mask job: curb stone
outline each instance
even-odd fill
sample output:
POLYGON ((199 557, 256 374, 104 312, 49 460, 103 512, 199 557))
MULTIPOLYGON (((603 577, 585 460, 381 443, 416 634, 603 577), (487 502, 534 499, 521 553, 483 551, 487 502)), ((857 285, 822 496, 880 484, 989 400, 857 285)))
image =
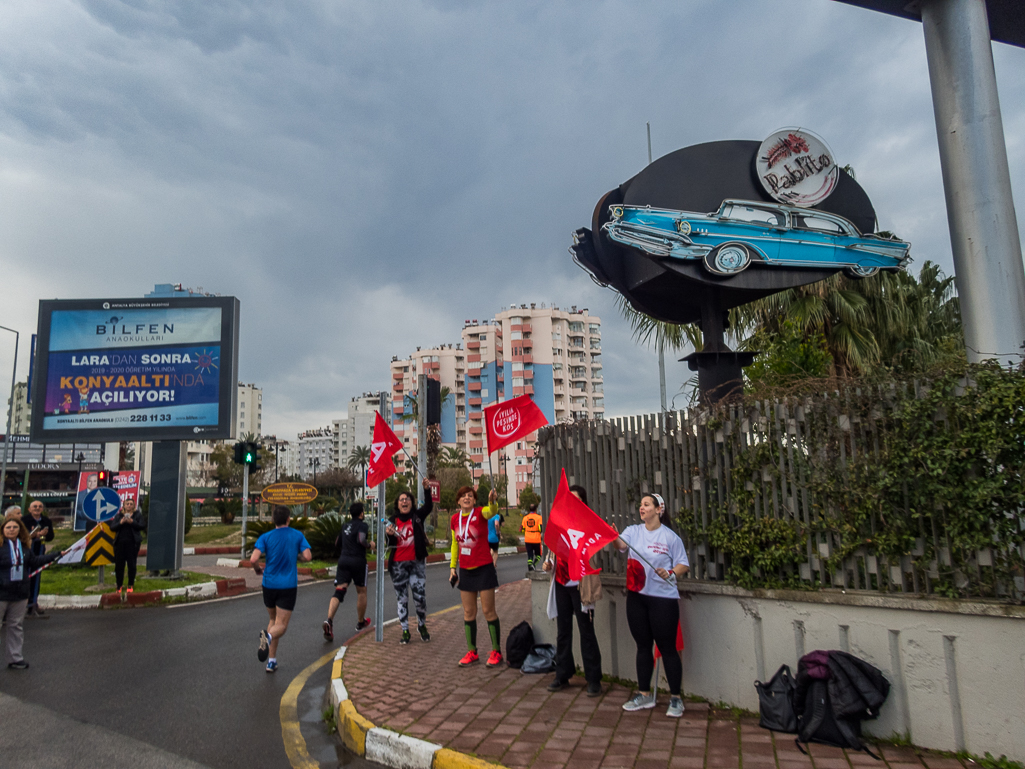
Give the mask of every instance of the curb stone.
POLYGON ((500 765, 445 748, 440 745, 405 735, 383 728, 377 727, 358 713, 345 688, 341 675, 342 663, 347 647, 342 646, 338 651, 332 664, 332 679, 329 691, 330 701, 335 710, 336 724, 344 746, 356 755, 394 769, 505 769, 500 765))
POLYGON ((126 600, 123 604, 116 592, 89 596, 61 596, 49 594, 41 594, 38 598, 38 605, 44 609, 83 609, 106 608, 117 606, 139 606, 156 604, 167 598, 182 597, 192 600, 202 600, 220 597, 231 597, 246 592, 245 580, 241 578, 225 579, 164 590, 135 593, 126 596, 126 600))

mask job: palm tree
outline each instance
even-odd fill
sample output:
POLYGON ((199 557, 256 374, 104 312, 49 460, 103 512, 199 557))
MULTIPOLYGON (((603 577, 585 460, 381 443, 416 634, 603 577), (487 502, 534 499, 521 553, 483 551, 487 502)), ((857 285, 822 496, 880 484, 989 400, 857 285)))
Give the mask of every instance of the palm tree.
POLYGON ((363 498, 366 499, 366 472, 371 456, 370 448, 366 446, 355 446, 350 454, 347 463, 347 468, 354 471, 358 468, 360 469, 363 482, 363 498))
POLYGON ((456 447, 448 447, 443 449, 439 458, 439 467, 456 468, 466 467, 472 461, 464 449, 456 447))

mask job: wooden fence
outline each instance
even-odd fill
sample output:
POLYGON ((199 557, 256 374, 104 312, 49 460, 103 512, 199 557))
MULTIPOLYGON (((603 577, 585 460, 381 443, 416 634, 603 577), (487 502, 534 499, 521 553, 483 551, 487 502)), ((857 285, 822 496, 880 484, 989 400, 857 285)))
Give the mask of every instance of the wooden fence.
MULTIPOLYGON (((885 513, 864 513, 853 531, 848 510, 865 500, 845 499, 844 480, 849 473, 872 473, 874 460, 883 448, 897 399, 894 391, 865 394, 858 392, 728 406, 713 410, 696 410, 551 426, 539 432, 538 451, 543 510, 547 511, 555 494, 563 467, 571 484, 580 484, 587 490, 591 508, 619 530, 639 521, 637 510, 641 495, 651 491, 662 495, 686 542, 693 578, 709 580, 732 579, 748 586, 792 586, 1020 599, 1025 592, 1020 569, 1023 550, 1020 538, 1002 548, 995 545, 967 553, 953 549, 944 529, 943 510, 927 515, 899 510, 906 546, 900 554, 886 556, 871 544, 895 526, 885 513), (748 553, 724 544, 737 536, 748 543, 748 553), (993 561, 1019 564, 997 574, 993 561), (770 551, 790 556, 763 563, 770 551)), ((605 552, 603 568, 612 573, 623 573, 625 560, 605 552)))

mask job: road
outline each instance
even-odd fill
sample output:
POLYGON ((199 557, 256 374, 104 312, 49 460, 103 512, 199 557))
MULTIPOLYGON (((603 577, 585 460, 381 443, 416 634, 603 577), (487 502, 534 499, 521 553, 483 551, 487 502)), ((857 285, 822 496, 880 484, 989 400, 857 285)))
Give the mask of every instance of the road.
MULTIPOLYGON (((289 631, 279 644, 279 672, 269 676, 256 658, 259 630, 267 624, 260 594, 179 606, 116 610, 52 611, 50 620, 26 619, 25 656, 32 666, 24 672, 0 668, 0 749, 5 767, 72 767, 89 766, 254 768, 291 766, 283 742, 279 708, 288 685, 306 668, 342 644, 355 632, 355 594, 352 589, 335 618, 336 641, 327 645, 320 629, 333 588, 329 581, 302 586, 289 631)), ((337 752, 319 717, 331 668, 327 663, 310 676, 296 702, 302 733, 310 755, 325 767, 372 765, 337 752)), ((428 566, 428 613, 458 604, 459 593, 448 586, 448 569, 438 564, 428 566)), ((521 555, 499 558, 499 579, 502 584, 524 578, 525 558, 521 555)), ((385 620, 397 616, 390 579, 385 587, 385 620)), ((367 584, 373 613, 374 578, 367 584)), ((396 646, 396 660, 401 661, 402 647, 396 646)))

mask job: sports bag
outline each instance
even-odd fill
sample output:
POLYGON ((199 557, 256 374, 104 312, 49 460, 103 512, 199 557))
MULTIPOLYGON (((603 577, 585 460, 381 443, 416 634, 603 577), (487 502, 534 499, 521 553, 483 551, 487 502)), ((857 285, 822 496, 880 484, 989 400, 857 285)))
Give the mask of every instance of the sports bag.
POLYGON ((506 643, 506 657, 509 667, 519 669, 531 651, 534 645, 534 638, 531 626, 527 621, 523 621, 512 629, 508 635, 506 643))
POLYGON ((776 672, 768 682, 754 681, 759 700, 760 719, 759 726, 776 732, 797 733, 797 719, 794 708, 793 701, 796 684, 789 666, 784 664, 776 672))
POLYGON ((538 644, 533 646, 531 652, 523 662, 521 668, 522 673, 527 674, 541 674, 555 671, 555 647, 550 644, 538 644))

